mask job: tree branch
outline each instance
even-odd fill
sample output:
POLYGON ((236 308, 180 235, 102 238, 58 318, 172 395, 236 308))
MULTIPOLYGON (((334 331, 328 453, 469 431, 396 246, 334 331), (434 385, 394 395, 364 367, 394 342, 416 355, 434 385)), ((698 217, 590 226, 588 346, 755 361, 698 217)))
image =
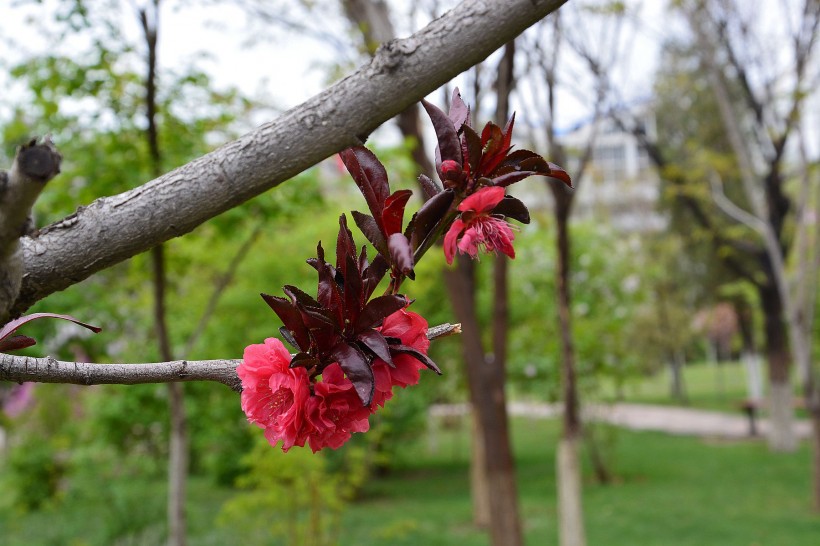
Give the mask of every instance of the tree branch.
MULTIPOLYGON (((54 383, 85 385, 110 384, 132 385, 137 384, 200 381, 212 381, 222 383, 237 392, 241 392, 241 383, 236 373, 236 368, 242 360, 234 359, 192 361, 184 360, 156 363, 122 364, 107 364, 59 361, 51 357, 38 358, 12 355, 0 353, 0 381, 54 383)), ((427 336, 431 341, 461 332, 461 325, 445 323, 428 329, 427 336)))
POLYGON ((521 32, 562 5, 567 0, 510 0, 503 2, 467 0, 410 37, 385 43, 367 65, 313 98, 233 142, 137 188, 112 197, 101 198, 64 219, 44 228, 38 235, 21 240, 26 269, 21 290, 11 312, 18 314, 53 292, 67 288, 93 274, 174 237, 188 233, 203 222, 279 184, 334 153, 361 142, 376 127, 466 69, 479 62, 521 32))
POLYGON ((59 173, 62 158, 48 137, 40 145, 34 139, 18 149, 13 165, 9 172, 0 171, 0 324, 5 324, 10 317, 9 312, 10 308, 18 296, 23 278, 23 255, 20 251, 19 239, 33 228, 30 218, 32 206, 47 182, 59 173))

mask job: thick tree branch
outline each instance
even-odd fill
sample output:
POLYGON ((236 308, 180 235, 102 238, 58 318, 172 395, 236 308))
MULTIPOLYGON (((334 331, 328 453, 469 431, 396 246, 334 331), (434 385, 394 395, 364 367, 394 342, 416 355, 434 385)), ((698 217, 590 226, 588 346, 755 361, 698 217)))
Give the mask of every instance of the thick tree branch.
POLYGON ((10 172, 0 171, 0 324, 4 324, 8 321, 10 308, 18 296, 23 276, 23 255, 20 249, 19 238, 33 229, 30 217, 32 206, 47 182, 59 173, 61 157, 48 137, 39 145, 35 139, 19 148, 10 172))
POLYGON ((469 67, 477 63, 530 26, 562 5, 567 0, 517 0, 495 1, 467 0, 411 37, 385 43, 367 65, 320 94, 243 137, 131 191, 98 200, 62 220, 43 229, 37 236, 21 239, 25 262, 24 281, 12 312, 18 314, 50 294, 72 285, 99 271, 172 238, 183 235, 209 219, 281 183, 332 154, 360 142, 379 125, 469 67))
MULTIPOLYGON (((236 368, 241 360, 235 359, 192 361, 184 360, 156 363, 124 364, 107 364, 59 361, 51 357, 38 358, 12 355, 0 353, 0 381, 55 383, 84 385, 113 384, 133 385, 137 384, 200 381, 213 381, 221 383, 238 392, 241 390, 241 383, 236 373, 236 368)), ((446 323, 429 328, 427 336, 431 341, 461 332, 461 325, 446 323)))

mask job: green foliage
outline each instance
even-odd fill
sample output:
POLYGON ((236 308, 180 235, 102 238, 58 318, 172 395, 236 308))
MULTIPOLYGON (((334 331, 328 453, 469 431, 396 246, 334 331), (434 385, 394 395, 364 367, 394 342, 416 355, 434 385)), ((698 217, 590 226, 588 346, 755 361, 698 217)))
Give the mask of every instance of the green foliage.
POLYGON ((323 453, 312 454, 307 448, 294 448, 286 454, 270 446, 260 434, 253 450, 242 459, 249 470, 237 480, 237 485, 244 490, 225 504, 219 518, 220 524, 230 527, 247 544, 284 544, 299 546, 336 544, 340 528, 341 515, 346 503, 362 483, 365 477, 364 452, 347 445, 344 449, 344 465, 331 473, 323 453))

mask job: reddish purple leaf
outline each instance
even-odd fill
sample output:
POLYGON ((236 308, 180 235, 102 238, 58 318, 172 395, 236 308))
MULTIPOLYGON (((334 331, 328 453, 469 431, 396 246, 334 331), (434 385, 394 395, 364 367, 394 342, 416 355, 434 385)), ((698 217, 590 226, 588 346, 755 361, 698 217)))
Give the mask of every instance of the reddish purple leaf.
POLYGON ((363 301, 368 300, 375 290, 389 268, 389 265, 385 257, 381 254, 377 254, 369 265, 366 271, 362 274, 363 286, 363 301))
POLYGON ((44 312, 21 316, 5 324, 0 330, 0 351, 8 351, 22 349, 36 344, 36 340, 28 336, 19 335, 17 336, 11 336, 16 330, 26 323, 43 318, 54 318, 72 322, 90 330, 96 333, 100 332, 101 328, 82 322, 70 315, 57 314, 44 312))
POLYGON ((465 103, 461 97, 459 89, 456 87, 453 92, 448 116, 450 119, 456 131, 460 131, 465 123, 468 123, 470 111, 469 106, 465 103))
POLYGON ((36 340, 28 336, 22 335, 14 335, 1 340, 0 341, 0 352, 7 352, 21 349, 36 345, 36 340))
POLYGON ((411 279, 414 279, 414 257, 408 238, 402 233, 393 233, 388 240, 388 250, 389 250, 393 267, 411 279))
POLYGON ((464 140, 464 144, 466 148, 466 154, 471 173, 476 173, 479 169, 483 148, 481 142, 481 138, 471 127, 464 127, 462 135, 464 140))
POLYGON ((363 195, 374 218, 379 222, 385 202, 390 193, 387 174, 383 165, 369 149, 360 146, 347 149, 340 153, 341 158, 363 195))
POLYGON ((263 299, 277 315, 284 325, 283 327, 289 331, 291 339, 288 339, 289 342, 303 351, 307 350, 310 344, 310 339, 306 328, 303 322, 301 313, 288 299, 264 294, 260 294, 263 299))
POLYGON ((503 131, 503 143, 502 148, 509 149, 511 146, 511 141, 513 129, 515 118, 515 114, 514 112, 505 127, 503 131))
POLYGON ((373 329, 367 329, 359 333, 358 340, 377 356, 379 358, 386 362, 390 367, 395 368, 387 341, 381 333, 373 329))
POLYGON ((302 367, 308 369, 315 367, 320 365, 322 363, 312 355, 302 352, 293 356, 290 363, 289 367, 292 368, 302 367))
POLYGON ((432 122, 437 136, 440 155, 440 160, 453 160, 462 166, 461 147, 460 142, 452 120, 438 108, 425 100, 421 100, 422 104, 427 112, 432 122))
POLYGON ((511 172, 494 178, 489 181, 491 186, 506 187, 534 175, 546 175, 544 173, 533 171, 517 171, 515 172, 511 172))
POLYGON ((411 190, 406 189, 404 190, 398 190, 388 197, 385 203, 385 207, 382 213, 382 224, 384 228, 384 234, 389 237, 396 233, 400 233, 402 229, 404 212, 406 205, 412 194, 411 190))
POLYGON ((338 362, 348 379, 352 382, 357 393, 364 406, 368 406, 372 400, 375 381, 369 360, 359 349, 349 344, 343 342, 334 346, 331 351, 332 358, 338 362))
POLYGON ((29 315, 25 315, 11 321, 4 325, 0 330, 0 340, 3 340, 15 331, 21 326, 31 321, 43 318, 55 318, 72 322, 90 330, 96 333, 100 332, 101 328, 82 322, 70 315, 57 314, 44 312, 45 313, 34 313, 29 315))
POLYGON ((356 246, 351 232, 346 223, 346 217, 343 213, 339 219, 339 231, 337 236, 336 249, 336 269, 341 270, 343 277, 347 276, 346 266, 347 262, 347 256, 351 255, 356 256, 356 246))
POLYGON ((412 347, 403 345, 390 345, 391 351, 412 356, 425 365, 425 366, 439 375, 443 375, 441 371, 438 367, 428 356, 412 347))
POLYGON ((362 279, 353 256, 347 255, 346 271, 350 274, 344 278, 344 288, 343 292, 345 307, 344 330, 348 332, 356 321, 364 300, 362 279))
POLYGON ((414 216, 412 222, 414 228, 411 235, 411 246, 414 250, 420 247, 421 245, 447 213, 454 199, 455 195, 453 191, 450 189, 443 191, 427 201, 414 216))
POLYGON ((530 221, 529 211, 523 202, 512 196, 507 195, 501 202, 499 202, 493 210, 493 214, 500 214, 506 217, 514 219, 524 224, 528 224, 530 221))
POLYGON ((318 275, 317 301, 324 307, 332 312, 337 323, 341 324, 344 322, 342 296, 340 288, 336 281, 335 272, 324 260, 324 254, 319 244, 320 256, 316 264, 318 275))
POLYGON ((423 174, 419 176, 418 180, 424 194, 425 200, 429 200, 443 190, 438 185, 438 184, 428 177, 423 174))
POLYGON ((503 148, 503 144, 504 140, 501 128, 493 122, 488 122, 485 126, 481 134, 481 144, 485 151, 485 155, 489 155, 494 154, 503 148))
POLYGON ((355 330, 362 331, 368 328, 378 327, 386 317, 397 311, 406 307, 408 303, 405 297, 401 295, 384 295, 375 298, 369 301, 364 308, 356 323, 355 330))
POLYGON ((378 252, 386 258, 389 257, 389 253, 386 240, 375 220, 372 216, 356 211, 352 211, 351 213, 357 226, 378 252))
POLYGON ((571 188, 573 188, 571 178, 567 172, 562 168, 555 164, 548 162, 549 172, 547 176, 558 179, 564 183, 571 188))

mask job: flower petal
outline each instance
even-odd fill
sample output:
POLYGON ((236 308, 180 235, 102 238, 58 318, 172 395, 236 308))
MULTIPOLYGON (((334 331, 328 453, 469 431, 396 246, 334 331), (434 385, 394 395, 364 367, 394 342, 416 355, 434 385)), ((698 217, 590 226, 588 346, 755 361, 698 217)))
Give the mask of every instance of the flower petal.
POLYGON ((489 212, 504 198, 505 192, 504 188, 500 187, 485 187, 470 195, 459 204, 458 209, 463 212, 470 210, 478 212, 489 212))

